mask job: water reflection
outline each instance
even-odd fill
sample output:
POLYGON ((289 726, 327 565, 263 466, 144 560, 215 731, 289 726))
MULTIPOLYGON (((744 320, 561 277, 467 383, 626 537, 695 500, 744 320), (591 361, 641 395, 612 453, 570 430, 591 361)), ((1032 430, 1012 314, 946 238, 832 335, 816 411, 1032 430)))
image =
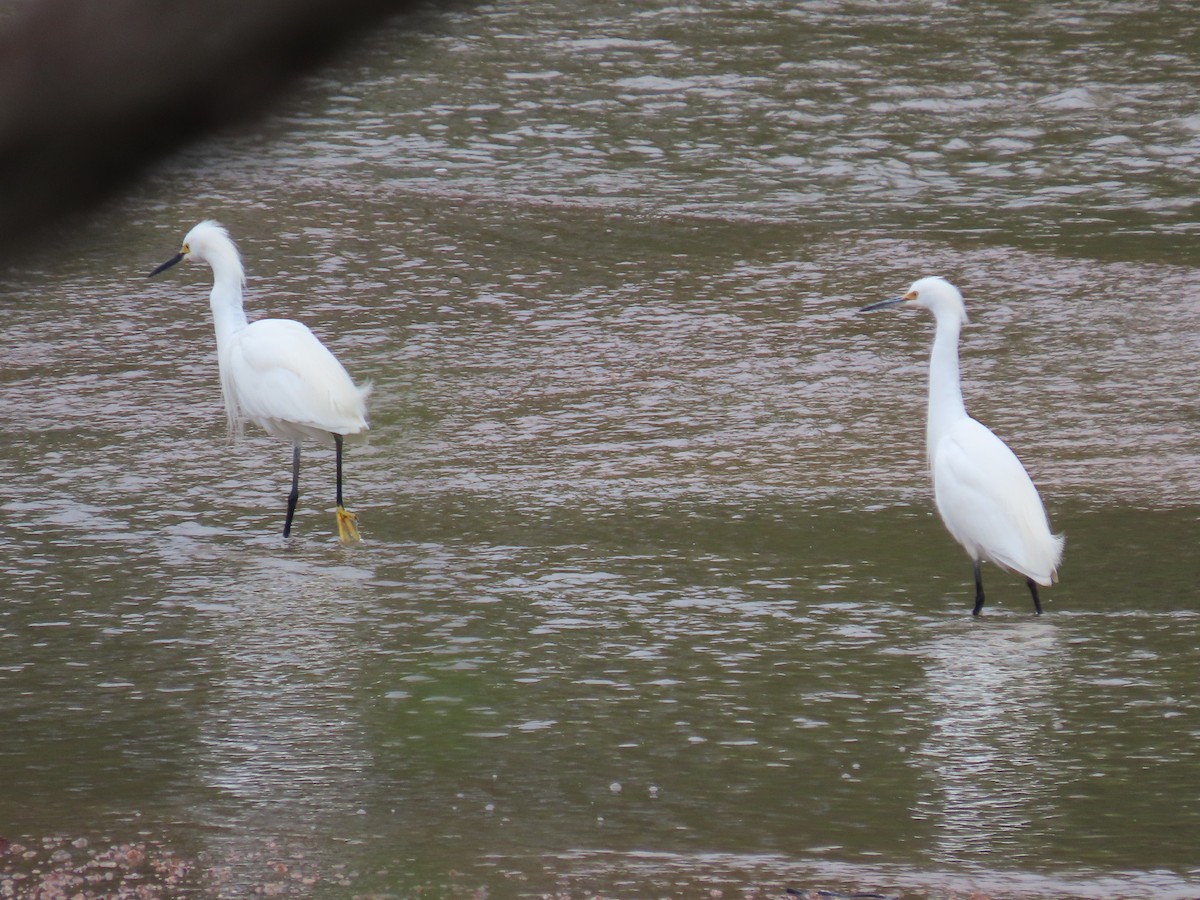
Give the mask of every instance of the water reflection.
POLYGON ((207 599, 198 613, 222 674, 223 696, 214 697, 214 719, 202 730, 214 770, 209 781, 250 804, 301 798, 323 807, 345 793, 336 774, 342 769, 354 775, 364 756, 350 718, 332 715, 351 701, 355 656, 353 635, 364 595, 357 585, 367 574, 346 565, 329 567, 268 558, 231 585, 207 584, 207 599), (327 796, 312 796, 318 786, 327 796))
POLYGON ((208 830, 209 853, 224 865, 222 878, 231 884, 253 884, 262 880, 268 855, 310 855, 297 851, 319 833, 324 841, 342 842, 352 829, 343 823, 359 818, 367 801, 363 790, 372 757, 356 709, 355 691, 361 659, 360 638, 370 615, 370 598, 362 585, 370 573, 356 564, 353 554, 317 548, 275 552, 239 561, 235 574, 177 585, 196 632, 205 636, 215 672, 213 691, 199 727, 195 758, 196 775, 215 793, 195 811, 208 830), (263 823, 270 823, 271 843, 263 840, 263 823))
POLYGON ((1060 725, 1057 707, 1062 669, 1071 667, 1060 641, 1058 627, 1046 618, 1027 622, 997 621, 994 615, 987 621, 974 622, 931 640, 920 651, 927 664, 923 686, 929 734, 913 757, 933 783, 931 792, 917 801, 914 816, 933 821, 938 858, 947 863, 993 856, 1011 862, 1035 853, 1038 835, 1056 815, 1055 802, 1059 753, 1057 731, 1060 725))

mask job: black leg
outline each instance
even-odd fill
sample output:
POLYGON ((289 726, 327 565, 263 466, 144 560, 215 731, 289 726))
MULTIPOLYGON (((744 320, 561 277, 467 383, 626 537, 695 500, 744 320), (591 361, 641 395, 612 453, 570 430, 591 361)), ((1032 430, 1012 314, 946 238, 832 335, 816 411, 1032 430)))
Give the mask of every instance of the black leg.
POLYGON ((340 508, 344 506, 343 500, 342 473, 343 436, 339 434, 334 434, 336 453, 336 505, 340 508))
POLYGON ((343 436, 335 433, 334 437, 336 452, 336 509, 339 537, 342 543, 357 542, 359 538, 356 523, 357 515, 344 509, 342 468, 343 458, 343 436))
POLYGON ((972 615, 979 616, 984 605, 985 599, 982 581, 981 568, 981 563, 977 560, 974 564, 974 575, 976 590, 975 604, 972 615))
POLYGON ((1041 606, 1036 582, 1031 578, 1027 578, 1027 584, 1031 593, 1036 615, 1042 615, 1042 608, 1041 606))
POLYGON ((283 534, 284 539, 289 537, 293 518, 299 495, 299 478, 301 447, 300 442, 294 442, 293 447, 292 480, 291 492, 288 497, 288 505, 283 534))

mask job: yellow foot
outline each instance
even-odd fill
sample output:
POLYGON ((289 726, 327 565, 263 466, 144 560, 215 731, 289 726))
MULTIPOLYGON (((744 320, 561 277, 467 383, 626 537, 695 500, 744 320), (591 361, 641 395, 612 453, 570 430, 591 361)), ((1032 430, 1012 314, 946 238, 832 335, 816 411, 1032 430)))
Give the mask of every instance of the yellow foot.
POLYGON ((357 519, 357 515, 341 506, 336 507, 337 525, 340 539, 342 543, 358 542, 360 539, 356 523, 357 519))

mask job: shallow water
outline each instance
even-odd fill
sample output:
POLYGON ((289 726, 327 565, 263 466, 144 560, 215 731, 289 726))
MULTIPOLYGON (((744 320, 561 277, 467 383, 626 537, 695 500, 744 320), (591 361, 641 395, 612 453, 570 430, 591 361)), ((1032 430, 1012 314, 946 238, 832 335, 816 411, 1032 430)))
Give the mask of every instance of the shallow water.
POLYGON ((50 834, 172 848, 203 870, 208 892, 235 897, 277 885, 294 893, 681 896, 717 889, 776 896, 787 886, 1027 896, 1193 896, 1200 891, 1200 780, 1195 546, 1200 498, 1193 405, 1200 330, 1194 258, 1199 12, 1138 2, 1048 6, 1024 4, 531 4, 460 10, 376 35, 264 125, 193 148, 56 245, 9 263, 0 294, 1 470, 0 707, 0 835, 30 844, 50 834), (296 540, 279 542, 290 450, 260 434, 226 444, 203 271, 185 268, 145 281, 196 220, 211 215, 230 225, 248 263, 248 312, 308 320, 358 378, 374 380, 371 441, 348 456, 348 490, 366 541, 344 550, 333 539, 331 454, 307 449, 296 540), (988 614, 970 619, 970 565, 932 513, 923 460, 924 371, 931 323, 913 312, 861 317, 854 310, 934 271, 961 285, 972 317, 961 346, 967 404, 1023 457, 1068 543, 1064 570, 1039 620, 1019 579, 988 568, 988 614))

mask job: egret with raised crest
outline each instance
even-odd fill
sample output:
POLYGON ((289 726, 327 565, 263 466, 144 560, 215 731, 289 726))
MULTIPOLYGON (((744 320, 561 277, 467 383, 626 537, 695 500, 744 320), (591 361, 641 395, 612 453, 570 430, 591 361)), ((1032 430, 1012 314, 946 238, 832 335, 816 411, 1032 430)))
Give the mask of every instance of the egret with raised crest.
POLYGON ((248 322, 243 306, 244 270, 239 251, 223 226, 213 221, 202 221, 188 232, 178 253, 151 272, 150 278, 185 260, 209 264, 214 280, 210 301, 216 337, 218 365, 229 429, 235 437, 240 436, 244 420, 254 422, 272 435, 293 443, 292 480, 283 532, 284 539, 289 537, 298 499, 301 441, 310 439, 334 446, 336 454, 336 522, 341 542, 359 541, 356 515, 345 508, 343 501, 342 465, 344 437, 367 432, 366 401, 371 386, 357 386, 342 365, 305 324, 293 320, 269 318, 248 322))

